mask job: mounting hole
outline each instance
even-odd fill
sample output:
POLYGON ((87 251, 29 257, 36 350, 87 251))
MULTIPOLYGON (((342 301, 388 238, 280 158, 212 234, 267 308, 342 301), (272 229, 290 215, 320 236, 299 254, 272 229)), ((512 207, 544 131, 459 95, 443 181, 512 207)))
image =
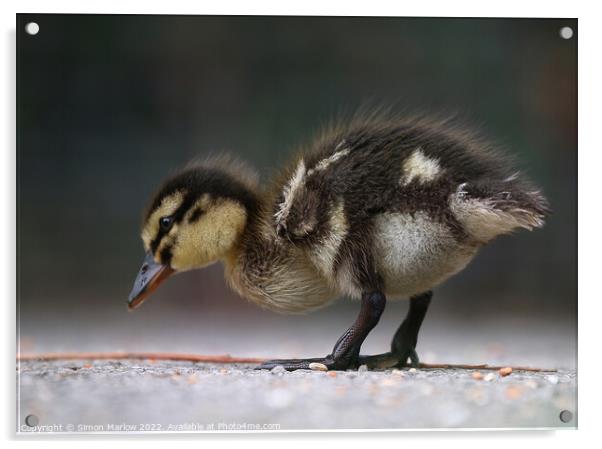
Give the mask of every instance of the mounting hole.
POLYGON ((38 417, 35 415, 31 414, 26 417, 25 420, 26 425, 30 427, 34 427, 38 425, 39 421, 38 417))
POLYGON ((565 39, 566 40, 571 39, 573 36, 573 30, 572 28, 567 26, 568 27, 565 27, 561 28, 559 33, 561 38, 565 39))
POLYGON ((564 423, 566 423, 570 422, 573 418, 573 414, 571 411, 567 410, 562 410, 559 416, 560 420, 564 423))
POLYGON ((30 35, 34 35, 38 34, 40 28, 38 24, 35 22, 30 22, 26 24, 25 29, 26 33, 30 35))

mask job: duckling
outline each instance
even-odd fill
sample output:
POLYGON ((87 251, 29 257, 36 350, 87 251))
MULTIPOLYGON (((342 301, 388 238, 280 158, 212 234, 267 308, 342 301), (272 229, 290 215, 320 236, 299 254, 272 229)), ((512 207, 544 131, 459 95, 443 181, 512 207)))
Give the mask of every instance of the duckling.
POLYGON ((375 114, 344 121, 323 131, 267 188, 260 188, 256 174, 244 164, 228 157, 192 164, 163 184, 144 215, 141 235, 146 255, 129 298, 129 308, 137 308, 169 275, 222 261, 229 285, 242 296, 266 308, 285 313, 299 313, 321 308, 343 295, 360 301, 359 313, 354 323, 341 335, 330 354, 320 358, 271 360, 257 367, 265 370, 281 364, 286 370, 307 369, 311 363, 322 363, 330 370, 345 370, 366 364, 370 367, 418 366, 416 347, 419 331, 430 304, 434 288, 463 269, 474 258, 480 248, 497 237, 521 228, 529 230, 541 227, 549 210, 547 200, 530 182, 511 168, 512 164, 482 140, 443 121, 411 119, 375 114), (408 313, 393 337, 389 352, 370 356, 359 355, 362 343, 379 321, 388 299, 410 298, 408 313))

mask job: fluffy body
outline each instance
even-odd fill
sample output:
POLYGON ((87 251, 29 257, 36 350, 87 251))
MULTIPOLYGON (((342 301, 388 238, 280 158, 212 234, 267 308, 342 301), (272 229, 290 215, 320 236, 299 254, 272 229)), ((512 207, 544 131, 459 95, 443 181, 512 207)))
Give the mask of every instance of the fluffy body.
POLYGON ((482 141, 445 124, 395 118, 367 117, 329 129, 311 143, 267 190, 258 188, 254 177, 243 165, 227 160, 198 165, 168 181, 156 197, 146 215, 142 234, 145 245, 160 263, 168 263, 179 271, 204 266, 219 259, 225 263, 227 280, 237 292, 264 307, 283 312, 297 313, 319 308, 341 295, 358 298, 365 293, 383 291, 389 299, 404 298, 430 290, 465 267, 482 246, 494 238, 519 228, 532 229, 542 226, 548 205, 542 195, 520 176, 512 171, 511 164, 482 141), (166 214, 177 217, 173 227, 163 234, 155 221, 166 214))

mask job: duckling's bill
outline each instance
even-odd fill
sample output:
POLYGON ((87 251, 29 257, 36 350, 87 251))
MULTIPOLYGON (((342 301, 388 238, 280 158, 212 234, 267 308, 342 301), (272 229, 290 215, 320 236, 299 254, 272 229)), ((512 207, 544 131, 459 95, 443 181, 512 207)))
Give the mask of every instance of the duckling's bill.
POLYGON ((175 271, 170 267, 156 262, 151 252, 147 252, 139 272, 135 280, 134 285, 128 299, 128 307, 131 311, 141 305, 154 290, 175 271))

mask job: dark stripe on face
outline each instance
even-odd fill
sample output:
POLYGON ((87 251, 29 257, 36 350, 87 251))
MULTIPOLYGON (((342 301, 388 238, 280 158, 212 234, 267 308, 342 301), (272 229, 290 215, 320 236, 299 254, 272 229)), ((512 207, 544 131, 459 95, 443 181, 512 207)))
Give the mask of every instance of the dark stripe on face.
MULTIPOLYGON (((173 219, 173 223, 170 229, 172 228, 174 224, 181 222, 183 218, 187 211, 200 195, 196 194, 187 193, 184 197, 183 201, 178 208, 171 216, 173 219)), ((154 240, 151 241, 150 248, 153 255, 157 250, 164 236, 168 234, 170 230, 163 230, 159 225, 159 230, 154 240)))
MULTIPOLYGON (((178 191, 186 192, 182 204, 172 215, 174 219, 174 224, 182 221, 186 213, 203 193, 208 193, 214 198, 225 198, 234 200, 242 204, 246 211, 248 223, 253 219, 258 209, 258 200, 251 190, 228 174, 216 169, 207 169, 201 167, 188 170, 167 181, 156 195, 144 216, 145 222, 161 204, 164 198, 178 191)), ((159 227, 159 231, 150 244, 150 250, 155 254, 163 238, 168 233, 159 227)), ((198 220, 202 214, 201 210, 198 216, 196 210, 191 217, 191 221, 198 220)))
POLYGON ((243 184, 228 174, 217 169, 208 169, 201 167, 197 167, 183 172, 166 182, 156 195, 144 216, 145 221, 158 208, 165 197, 179 190, 185 192, 189 192, 185 201, 189 200, 187 210, 192 203, 204 193, 208 193, 215 198, 226 198, 235 200, 241 203, 247 211, 253 211, 257 209, 257 199, 253 193, 243 184))
POLYGON ((188 221, 189 223, 193 223, 199 220, 203 213, 203 210, 200 208, 196 208, 192 213, 188 221))
POLYGON ((159 230, 154 240, 151 241, 150 248, 152 253, 155 254, 161 242, 162 238, 166 235, 167 235, 168 231, 166 231, 160 227, 159 226, 159 230))
POLYGON ((160 229, 157 235, 154 240, 151 241, 150 248, 152 254, 155 254, 163 236, 165 235, 164 231, 160 229))
POLYGON ((162 263, 163 264, 169 266, 170 266, 173 255, 172 252, 172 246, 166 246, 161 252, 160 258, 162 263))

